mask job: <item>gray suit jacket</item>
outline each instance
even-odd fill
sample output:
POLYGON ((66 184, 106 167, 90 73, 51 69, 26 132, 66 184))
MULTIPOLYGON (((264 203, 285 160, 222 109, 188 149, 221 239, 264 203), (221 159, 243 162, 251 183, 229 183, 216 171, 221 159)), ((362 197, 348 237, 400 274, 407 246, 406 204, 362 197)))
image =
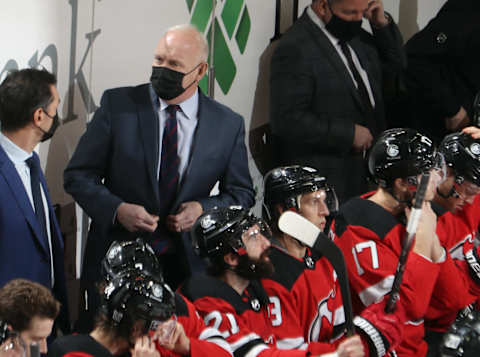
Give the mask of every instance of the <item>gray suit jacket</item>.
POLYGON ((374 136, 385 129, 384 106, 382 95, 382 70, 386 68, 397 71, 401 70, 405 65, 401 36, 394 22, 382 29, 374 29, 373 36, 365 31, 350 42, 368 76, 376 104, 372 120, 367 120, 366 111, 347 69, 336 50, 321 29, 304 13, 281 39, 272 58, 271 69, 271 115, 270 120, 273 133, 276 137, 278 158, 282 164, 306 164, 317 168, 328 177, 342 200, 360 193, 365 188, 365 168, 361 155, 353 154, 352 147, 354 132, 354 123, 368 126, 374 136))

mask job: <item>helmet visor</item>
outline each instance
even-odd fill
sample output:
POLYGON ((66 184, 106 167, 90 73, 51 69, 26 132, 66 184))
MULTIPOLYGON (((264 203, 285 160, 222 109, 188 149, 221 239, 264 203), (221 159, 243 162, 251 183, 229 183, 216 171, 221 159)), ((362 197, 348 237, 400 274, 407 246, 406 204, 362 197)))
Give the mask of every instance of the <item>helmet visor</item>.
POLYGON ((236 225, 234 230, 231 231, 231 235, 230 244, 232 248, 236 251, 241 253, 245 248, 244 240, 252 240, 258 242, 260 241, 260 235, 271 241, 272 236, 271 230, 268 225, 263 219, 250 215, 237 225, 236 225))
POLYGON ((307 205, 311 207, 316 209, 317 212, 326 216, 333 214, 335 214, 338 210, 339 205, 335 190, 327 185, 323 188, 318 190, 311 193, 304 194, 297 197, 297 204, 300 210, 307 205))
POLYGON ((464 181, 462 184, 454 183, 453 190, 454 188, 454 195, 465 200, 469 198, 473 197, 480 193, 480 187, 469 181, 464 181))

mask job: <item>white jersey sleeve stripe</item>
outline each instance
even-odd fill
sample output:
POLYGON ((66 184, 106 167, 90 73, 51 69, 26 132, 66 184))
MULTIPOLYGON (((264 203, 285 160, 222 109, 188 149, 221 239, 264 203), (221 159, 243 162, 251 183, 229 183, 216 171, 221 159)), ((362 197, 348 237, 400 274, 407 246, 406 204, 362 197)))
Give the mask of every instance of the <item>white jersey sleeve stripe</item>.
POLYGON ((231 354, 233 354, 230 344, 222 337, 220 332, 217 329, 213 328, 205 328, 201 333, 199 337, 199 340, 205 340, 207 341, 215 344, 227 351, 231 354))
POLYGON ((200 341, 201 340, 205 340, 208 339, 212 337, 217 337, 221 336, 221 333, 217 329, 209 327, 209 328, 204 329, 199 336, 200 341))
POLYGON ((337 326, 345 323, 345 316, 344 309, 343 305, 341 306, 335 310, 334 315, 334 317, 333 326, 337 326))
POLYGON ((276 345, 278 349, 286 350, 287 349, 299 349, 304 343, 304 338, 302 337, 299 337, 295 338, 290 338, 280 339, 276 341, 276 345))
POLYGON ((259 355, 262 351, 269 348, 267 345, 265 345, 261 344, 254 347, 244 356, 247 357, 255 357, 259 355))
POLYGON ((374 303, 387 294, 391 291, 394 279, 394 275, 388 275, 382 280, 376 284, 369 287, 360 292, 359 295, 360 299, 364 305, 364 306, 368 306, 374 303))
POLYGON ((260 336, 256 334, 252 333, 251 333, 239 339, 234 342, 231 342, 230 344, 234 352, 239 348, 253 340, 258 339, 260 339, 260 336))

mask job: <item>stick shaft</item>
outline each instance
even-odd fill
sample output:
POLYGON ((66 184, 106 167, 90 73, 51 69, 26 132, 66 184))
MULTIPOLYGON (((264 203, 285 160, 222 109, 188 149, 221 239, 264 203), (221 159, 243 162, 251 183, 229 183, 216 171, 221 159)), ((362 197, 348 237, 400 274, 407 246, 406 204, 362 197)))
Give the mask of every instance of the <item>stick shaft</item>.
POLYGON ((426 190, 428 186, 430 175, 429 173, 423 174, 415 196, 415 201, 408 221, 403 243, 402 249, 397 266, 391 292, 386 305, 385 311, 388 313, 392 313, 395 309, 396 304, 399 298, 399 293, 407 260, 416 232, 421 215, 423 203, 424 201, 426 190))

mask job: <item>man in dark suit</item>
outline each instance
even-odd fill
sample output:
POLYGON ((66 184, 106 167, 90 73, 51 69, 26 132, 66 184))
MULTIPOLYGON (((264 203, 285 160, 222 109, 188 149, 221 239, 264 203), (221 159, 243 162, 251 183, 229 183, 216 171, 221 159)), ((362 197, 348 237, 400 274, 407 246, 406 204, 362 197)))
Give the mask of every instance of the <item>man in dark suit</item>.
POLYGON ((480 68, 478 61, 480 54, 480 2, 476 0, 448 0, 427 26, 411 38, 405 46, 408 59, 406 82, 411 102, 411 108, 412 112, 410 125, 427 134, 439 143, 446 134, 458 131, 469 125, 480 125, 474 121, 475 116, 474 99, 476 95, 480 90, 480 68))
MULTIPOLYGON (((11 72, 0 85, 0 120, 1 124, 0 143, 0 287, 15 278, 24 278, 41 284, 53 291, 55 296, 62 304, 62 322, 66 322, 67 303, 65 286, 63 241, 55 214, 50 199, 45 179, 41 170, 39 158, 34 149, 40 142, 49 139, 53 134, 59 123, 57 109, 60 101, 55 76, 46 71, 31 69, 11 72)), ((63 324, 61 328, 69 328, 63 324)))
POLYGON ((405 65, 401 36, 391 17, 385 14, 381 0, 314 0, 288 32, 282 37, 272 58, 271 71, 271 127, 277 143, 279 160, 282 165, 299 164, 314 167, 326 175, 335 188, 341 202, 366 190, 366 169, 363 158, 367 149, 371 146, 373 138, 385 128, 384 107, 382 96, 382 69, 399 70, 405 65), (364 17, 370 21, 373 35, 360 28, 364 17))
POLYGON ((113 240, 131 240, 141 235, 151 244, 162 262, 166 281, 174 288, 193 270, 203 270, 202 262, 194 256, 188 232, 195 221, 204 210, 217 206, 240 205, 248 208, 253 205, 254 195, 244 140, 244 123, 242 117, 223 105, 207 97, 198 90, 198 83, 207 70, 208 45, 202 35, 191 25, 181 25, 168 30, 159 43, 154 54, 151 83, 138 86, 107 90, 102 97, 100 106, 82 138, 64 174, 65 188, 92 219, 86 249, 82 275, 82 279, 88 287, 98 279, 101 260, 113 240), (219 193, 213 196, 208 195, 219 180, 219 193))

